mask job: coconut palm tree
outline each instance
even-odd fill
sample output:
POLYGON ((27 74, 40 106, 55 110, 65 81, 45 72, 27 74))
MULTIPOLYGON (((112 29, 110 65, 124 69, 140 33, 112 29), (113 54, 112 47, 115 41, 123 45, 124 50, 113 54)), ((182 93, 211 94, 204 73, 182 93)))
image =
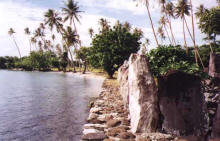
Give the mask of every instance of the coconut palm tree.
POLYGON ((63 34, 63 30, 62 19, 59 15, 60 14, 56 12, 52 9, 50 9, 45 13, 44 18, 45 16, 45 25, 48 25, 49 26, 51 31, 52 31, 55 25, 57 32, 61 34, 61 35, 63 34))
POLYGON ((158 32, 157 30, 159 37, 160 35, 161 41, 162 42, 166 39, 163 28, 161 25, 158 29, 158 32))
POLYGON ((76 24, 75 21, 79 22, 80 24, 80 19, 79 21, 80 16, 79 13, 83 12, 79 10, 79 8, 78 3, 73 0, 67 0, 66 4, 65 2, 65 7, 62 8, 63 13, 65 16, 64 21, 65 23, 68 19, 70 22, 70 26, 71 26, 73 22, 75 30, 77 32, 76 24))
MULTIPOLYGON (((99 21, 99 23, 101 27, 101 32, 104 32, 109 30, 110 26, 109 25, 109 21, 108 23, 107 19, 101 18, 99 21)), ((117 26, 117 22, 120 24, 118 20, 116 23, 117 26)))
POLYGON ((199 18, 203 15, 206 10, 206 9, 202 3, 197 9, 196 13, 195 11, 196 18, 199 18))
POLYGON ((10 28, 8 32, 8 33, 12 38, 15 44, 15 45, 17 48, 20 58, 21 58, 21 55, 20 50, 15 39, 14 34, 16 33, 13 28, 10 28))
POLYGON ((167 27, 166 23, 168 22, 166 18, 164 17, 166 16, 162 16, 160 19, 159 23, 161 26, 161 27, 165 29, 166 33, 171 45, 172 45, 172 42, 168 31, 166 25, 167 27))
MULTIPOLYGON (((149 7, 149 0, 139 0, 139 1, 143 2, 147 9, 149 19, 150 19, 151 28, 152 28, 155 40, 158 47, 159 47, 159 45, 158 41, 154 27, 151 15, 149 7)), ((136 0, 136 1, 137 1, 137 0, 136 0)))
POLYGON ((176 47, 176 42, 173 32, 171 18, 174 18, 174 6, 172 2, 168 2, 165 7, 168 20, 169 24, 169 26, 171 33, 173 42, 176 47))
MULTIPOLYGON (((63 14, 64 16, 65 14, 64 21, 65 23, 68 19, 70 21, 70 25, 71 27, 73 22, 74 25, 74 29, 78 36, 79 39, 79 36, 76 25, 76 21, 80 23, 80 17, 79 13, 83 12, 79 10, 79 8, 78 3, 73 0, 67 0, 67 2, 63 4, 65 4, 65 7, 62 8, 63 14)), ((81 46, 81 42, 79 42, 80 48, 81 46)))
POLYGON ((37 49, 36 45, 37 41, 35 38, 36 37, 31 37, 31 43, 35 45, 35 49, 37 49))
MULTIPOLYGON (((69 52, 72 60, 73 60, 73 57, 70 49, 72 45, 73 46, 76 46, 74 45, 78 44, 79 41, 78 36, 76 32, 77 31, 72 30, 72 29, 69 25, 66 30, 64 32, 63 38, 66 42, 66 45, 69 52)), ((75 64, 74 66, 73 64, 74 72, 76 72, 75 64)))
POLYGON ((123 27, 129 31, 131 30, 131 26, 130 23, 129 23, 126 21, 123 26, 125 26, 123 27))
POLYGON ((42 51, 43 51, 42 46, 43 45, 41 41, 38 41, 39 50, 42 51))
POLYGON ((94 33, 94 30, 91 28, 89 28, 88 33, 89 31, 90 38, 92 38, 94 33))
POLYGON ((190 14, 189 9, 190 11, 190 5, 189 5, 187 0, 179 0, 176 7, 175 8, 176 17, 179 18, 183 19, 182 20, 183 29, 184 41, 184 46, 187 50, 186 34, 185 33, 185 20, 186 22, 185 18, 185 15, 189 16, 190 14))
POLYGON ((24 29, 24 31, 28 38, 30 46, 30 53, 31 51, 31 42, 30 37, 29 37, 31 33, 28 27, 24 29))

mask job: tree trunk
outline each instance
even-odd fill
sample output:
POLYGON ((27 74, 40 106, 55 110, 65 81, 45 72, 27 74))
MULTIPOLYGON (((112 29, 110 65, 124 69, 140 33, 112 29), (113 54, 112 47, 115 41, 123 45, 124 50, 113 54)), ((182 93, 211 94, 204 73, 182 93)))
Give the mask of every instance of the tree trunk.
POLYGON ((182 19, 183 21, 182 20, 183 24, 183 29, 184 41, 184 46, 186 49, 187 53, 188 53, 187 49, 187 45, 185 31, 185 27, 184 18, 182 19))
MULTIPOLYGON (((193 35, 193 41, 194 47, 195 59, 197 66, 198 64, 198 57, 199 53, 196 46, 195 34, 194 21, 193 9, 192 0, 190 0, 191 8, 191 15, 192 21, 193 35)), ((203 64, 202 60, 200 60, 202 64, 203 64)))
POLYGON ((185 25, 186 23, 187 30, 191 38, 191 39, 193 42, 194 44, 194 39, 189 29, 188 24, 184 16, 185 25))
POLYGON ((87 62, 85 60, 84 65, 83 75, 84 74, 85 74, 87 67, 87 62))
POLYGON ((166 32, 171 45, 172 45, 172 42, 167 29, 165 24, 164 27, 166 32))
POLYGON ((149 7, 150 6, 146 5, 148 13, 148 16, 150 20, 151 25, 153 32, 154 36, 157 46, 158 48, 159 46, 158 39, 157 38, 154 27, 151 16, 150 12, 149 7))
POLYGON ((16 42, 14 35, 12 35, 13 39, 14 42, 17 48, 20 58, 21 60, 21 53, 19 48, 16 42))
POLYGON ((169 26, 171 33, 173 42, 176 47, 176 41, 173 33, 171 21, 168 17, 168 19, 169 26))

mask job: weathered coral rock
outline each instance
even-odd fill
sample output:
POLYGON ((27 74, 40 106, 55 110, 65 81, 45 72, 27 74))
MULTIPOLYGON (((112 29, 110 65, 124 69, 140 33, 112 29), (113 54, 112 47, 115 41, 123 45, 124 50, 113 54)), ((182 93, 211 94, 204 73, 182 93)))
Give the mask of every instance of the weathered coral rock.
POLYGON ((184 135, 186 136, 191 135, 202 136, 206 135, 207 121, 208 121, 207 117, 205 113, 207 111, 204 98, 201 92, 201 82, 199 77, 181 72, 176 72, 174 71, 169 73, 165 76, 159 80, 159 103, 161 115, 160 118, 160 124, 161 124, 160 128, 167 133, 181 136, 184 135))
POLYGON ((131 121, 131 130, 133 133, 142 132, 152 132, 156 131, 158 118, 158 109, 157 88, 153 77, 149 69, 149 65, 148 61, 144 55, 132 54, 129 60, 128 84, 129 86, 129 109, 131 121))
POLYGON ((103 141, 106 137, 104 133, 103 132, 101 133, 92 133, 86 134, 82 136, 82 140, 89 141, 103 141))
POLYGON ((113 120, 110 120, 106 123, 108 127, 114 127, 120 125, 121 121, 116 119, 111 119, 113 120))
POLYGON ((137 135, 137 141, 149 141, 153 140, 157 141, 162 140, 171 140, 174 138, 172 136, 168 134, 156 133, 142 133, 144 134, 137 135))
POLYGON ((217 111, 215 117, 213 121, 212 136, 214 138, 220 138, 220 104, 218 104, 218 106, 217 111))
POLYGON ((203 138, 194 136, 189 136, 187 137, 181 137, 174 140, 176 141, 204 141, 203 138))
POLYGON ((129 66, 127 61, 125 61, 123 65, 119 68, 118 73, 118 80, 120 83, 120 93, 123 99, 124 106, 127 107, 128 105, 128 99, 129 95, 128 86, 128 68, 129 66))
POLYGON ((209 75, 213 77, 220 78, 220 54, 211 53, 210 55, 209 70, 209 75))

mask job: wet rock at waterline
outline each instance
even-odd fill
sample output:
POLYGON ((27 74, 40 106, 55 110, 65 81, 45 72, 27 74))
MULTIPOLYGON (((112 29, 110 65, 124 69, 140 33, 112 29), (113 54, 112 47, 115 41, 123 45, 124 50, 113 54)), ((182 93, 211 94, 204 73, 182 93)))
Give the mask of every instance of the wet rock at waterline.
POLYGON ((129 95, 129 109, 131 121, 131 130, 133 133, 142 132, 155 132, 157 127, 158 115, 159 112, 157 104, 158 103, 157 98, 157 90, 156 85, 154 81, 154 79, 150 71, 149 70, 149 65, 147 60, 145 56, 144 55, 132 54, 129 59, 128 79, 129 95))
POLYGON ((193 135, 202 136, 206 135, 206 127, 208 126, 207 111, 204 98, 201 89, 201 83, 200 78, 193 75, 191 75, 181 72, 172 71, 165 76, 159 79, 159 106, 161 114, 160 117, 160 126, 161 130, 171 134, 178 135, 193 135))

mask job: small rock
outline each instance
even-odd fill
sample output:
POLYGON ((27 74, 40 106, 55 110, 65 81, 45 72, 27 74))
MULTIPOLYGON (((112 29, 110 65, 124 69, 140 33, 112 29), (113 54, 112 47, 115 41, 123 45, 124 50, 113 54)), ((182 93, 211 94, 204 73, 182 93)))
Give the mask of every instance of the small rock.
POLYGON ((119 125, 120 125, 121 121, 119 120, 112 119, 114 120, 110 120, 107 122, 107 126, 110 127, 115 127, 119 125))
POLYGON ((95 129, 84 129, 83 132, 84 136, 85 134, 94 133, 100 133, 100 131, 95 129))
POLYGON ((90 113, 88 118, 87 121, 90 122, 92 120, 97 118, 98 116, 98 114, 92 113, 90 113))
POLYGON ((82 140, 91 141, 103 141, 106 137, 104 133, 88 133, 90 134, 86 134, 82 136, 82 140))
POLYGON ((100 112, 101 110, 102 112, 102 108, 96 107, 94 107, 90 109, 90 113, 94 113, 99 114, 100 112))
POLYGON ((123 132, 121 133, 120 133, 118 137, 120 137, 122 139, 134 139, 135 137, 132 133, 128 132, 123 132))

